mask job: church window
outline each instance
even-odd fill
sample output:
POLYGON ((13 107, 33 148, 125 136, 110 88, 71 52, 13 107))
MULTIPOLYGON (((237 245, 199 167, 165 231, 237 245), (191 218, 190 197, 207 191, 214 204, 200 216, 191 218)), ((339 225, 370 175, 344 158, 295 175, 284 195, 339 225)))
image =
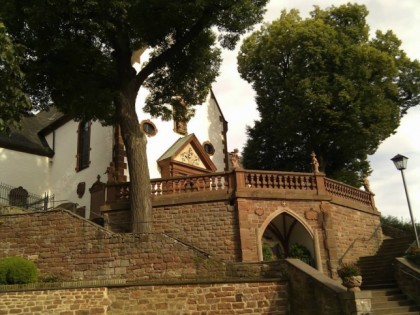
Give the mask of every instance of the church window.
POLYGON ((210 155, 213 155, 215 153, 215 149, 213 145, 208 141, 207 141, 203 143, 203 147, 205 152, 210 155))
POLYGON ((149 120, 143 120, 141 123, 141 129, 146 135, 150 137, 156 135, 157 131, 157 129, 154 123, 149 120))
POLYGON ((80 171, 90 166, 90 152, 91 148, 90 147, 91 125, 91 121, 80 121, 78 128, 78 133, 77 156, 77 162, 76 171, 80 171))

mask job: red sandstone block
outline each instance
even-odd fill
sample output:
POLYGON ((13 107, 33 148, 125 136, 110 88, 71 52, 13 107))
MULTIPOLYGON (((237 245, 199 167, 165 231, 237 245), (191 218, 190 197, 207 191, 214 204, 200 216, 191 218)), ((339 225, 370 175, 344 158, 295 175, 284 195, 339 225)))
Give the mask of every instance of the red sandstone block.
POLYGON ((219 303, 217 307, 218 310, 225 310, 232 309, 232 305, 229 303, 219 303))
POLYGON ((106 312, 103 307, 98 307, 96 308, 90 308, 90 315, 101 314, 106 314, 106 312))
POLYGON ((160 310, 164 310, 168 309, 168 304, 166 303, 158 303, 154 305, 154 309, 160 310))

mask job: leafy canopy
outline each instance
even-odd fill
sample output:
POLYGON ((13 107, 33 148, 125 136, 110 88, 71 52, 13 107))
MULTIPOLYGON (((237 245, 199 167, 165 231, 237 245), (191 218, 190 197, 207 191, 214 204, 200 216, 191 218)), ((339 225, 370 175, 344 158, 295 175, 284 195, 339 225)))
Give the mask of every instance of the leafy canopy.
POLYGON ((267 0, 222 0, 178 1, 156 0, 151 1, 93 0, 59 0, 55 1, 39 0, 5 0, 0 10, 0 15, 13 39, 26 47, 26 57, 22 67, 26 75, 26 91, 38 109, 48 108, 53 103, 63 111, 79 118, 98 119, 108 122, 115 122, 115 99, 130 87, 132 95, 144 84, 150 89, 151 95, 147 101, 146 111, 169 118, 168 106, 162 106, 173 102, 173 96, 181 96, 188 105, 199 104, 204 100, 212 83, 217 75, 220 63, 220 49, 216 47, 216 39, 224 47, 233 48, 237 40, 257 22, 261 20, 267 0), (152 48, 150 61, 137 75, 131 65, 132 53, 144 47, 152 48), (219 39, 215 34, 216 28, 219 32, 219 39))
POLYGON ((256 100, 260 116, 254 127, 248 129, 248 140, 243 153, 244 164, 247 168, 310 171, 310 155, 313 150, 317 155, 320 167, 328 176, 360 187, 360 177, 371 172, 367 156, 374 153, 381 142, 394 133, 407 109, 419 103, 420 75, 420 65, 418 61, 411 61, 400 48, 401 41, 390 31, 384 33, 379 31, 369 40, 369 28, 366 23, 367 9, 364 5, 347 4, 337 7, 333 6, 325 10, 315 7, 308 19, 302 19, 297 10, 283 11, 279 19, 255 32, 244 41, 238 56, 239 71, 242 77, 253 85, 257 95, 256 100))
POLYGON ((31 108, 30 102, 22 90, 23 88, 22 84, 23 74, 19 66, 19 63, 21 59, 21 47, 14 45, 6 33, 5 25, 0 21, 0 82, 2 82, 0 85, 0 132, 9 132, 11 127, 18 127, 19 125, 20 118, 27 113, 31 108))

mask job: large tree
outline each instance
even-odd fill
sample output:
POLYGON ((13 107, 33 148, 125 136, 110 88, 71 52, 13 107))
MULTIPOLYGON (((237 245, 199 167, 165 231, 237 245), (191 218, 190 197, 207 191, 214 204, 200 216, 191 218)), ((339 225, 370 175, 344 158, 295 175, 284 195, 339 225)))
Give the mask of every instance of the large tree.
POLYGON ((19 66, 21 58, 22 51, 18 45, 15 45, 7 35, 4 24, 0 21, 0 104, 0 132, 9 132, 11 127, 18 127, 21 117, 29 112, 31 105, 23 90, 22 82, 23 74, 19 66))
POLYGON ((25 74, 26 91, 36 107, 43 109, 54 103, 59 109, 80 119, 97 119, 105 123, 115 123, 120 126, 127 156, 131 184, 130 193, 133 232, 149 232, 151 228, 150 180, 147 163, 145 134, 139 127, 139 121, 135 108, 136 97, 140 87, 145 86, 151 91, 144 108, 155 116, 161 115, 165 118, 170 117, 169 103, 182 110, 179 99, 189 105, 202 103, 209 91, 210 85, 217 75, 220 62, 220 52, 216 45, 217 40, 223 48, 233 48, 240 36, 261 20, 267 0, 210 0, 188 1, 146 0, 127 1, 123 0, 3 0, 0 9, 0 14, 13 41, 26 47, 26 57, 22 67, 25 74), (145 47, 152 49, 150 60, 137 72, 132 68, 132 55, 145 47))
POLYGON ((248 168, 299 171, 310 171, 310 155, 313 150, 317 155, 321 169, 331 177, 360 187, 360 176, 367 175, 371 172, 367 156, 373 154, 381 142, 394 133, 407 109, 419 103, 420 77, 420 66, 418 60, 411 61, 400 48, 400 41, 390 30, 385 33, 377 31, 375 37, 369 38, 369 28, 366 23, 367 9, 364 5, 348 4, 323 10, 316 6, 307 19, 302 19, 297 10, 283 11, 279 19, 255 32, 244 41, 238 56, 239 71, 242 77, 253 85, 260 117, 253 127, 248 129, 248 139, 243 154, 244 165, 248 168))

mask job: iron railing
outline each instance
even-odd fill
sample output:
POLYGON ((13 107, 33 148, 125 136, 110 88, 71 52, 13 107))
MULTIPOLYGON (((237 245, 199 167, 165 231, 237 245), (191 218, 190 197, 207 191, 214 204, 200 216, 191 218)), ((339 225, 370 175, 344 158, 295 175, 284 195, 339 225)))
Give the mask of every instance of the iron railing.
POLYGON ((34 194, 29 192, 21 186, 19 187, 14 187, 0 182, 0 205, 13 206, 22 208, 27 210, 36 211, 45 211, 49 209, 54 207, 54 195, 50 195, 46 193, 42 196, 34 194))

